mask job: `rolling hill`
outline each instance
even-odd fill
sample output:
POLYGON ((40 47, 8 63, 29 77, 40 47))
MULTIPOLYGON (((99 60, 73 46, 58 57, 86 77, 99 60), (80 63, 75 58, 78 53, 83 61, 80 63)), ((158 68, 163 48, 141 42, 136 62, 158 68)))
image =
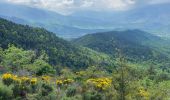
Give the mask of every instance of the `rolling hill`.
POLYGON ((166 48, 167 51, 166 45, 168 42, 158 37, 143 31, 139 30, 127 30, 125 31, 114 31, 99 33, 90 34, 74 40, 72 42, 75 44, 84 46, 90 48, 99 52, 102 52, 108 54, 112 56, 117 57, 118 48, 124 56, 133 61, 142 61, 153 60, 161 62, 166 60, 169 59, 168 54, 161 50, 161 48, 166 48))

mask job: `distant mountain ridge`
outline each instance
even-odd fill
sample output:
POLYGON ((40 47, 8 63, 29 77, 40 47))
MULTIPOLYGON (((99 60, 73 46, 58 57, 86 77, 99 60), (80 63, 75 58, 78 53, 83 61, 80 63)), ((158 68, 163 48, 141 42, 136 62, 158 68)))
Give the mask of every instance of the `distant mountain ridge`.
MULTIPOLYGON (((12 4, 6 3, 0 3, 0 16, 4 18, 20 24, 26 24, 37 27, 41 27, 45 28, 50 31, 56 33, 57 35, 58 36, 66 38, 74 38, 79 37, 85 34, 98 31, 102 31, 102 29, 92 29, 82 28, 76 27, 78 26, 73 24, 78 21, 79 24, 79 21, 74 18, 58 14, 54 12, 49 11, 36 8, 33 8, 25 6, 12 4)), ((83 24, 82 21, 81 24, 83 24)))
POLYGON ((22 24, 27 24, 32 26, 41 27, 42 27, 57 34, 57 36, 59 36, 65 38, 75 38, 80 37, 86 34, 98 32, 102 32, 114 30, 138 29, 144 30, 157 35, 165 38, 170 37, 170 28, 169 30, 170 24, 170 11, 169 13, 170 8, 169 3, 165 4, 161 4, 146 6, 131 10, 120 12, 98 12, 86 11, 76 12, 70 15, 66 16, 58 14, 54 12, 49 11, 42 9, 27 7, 28 6, 17 5, 5 3, 0 3, 0 15, 9 20, 22 24))

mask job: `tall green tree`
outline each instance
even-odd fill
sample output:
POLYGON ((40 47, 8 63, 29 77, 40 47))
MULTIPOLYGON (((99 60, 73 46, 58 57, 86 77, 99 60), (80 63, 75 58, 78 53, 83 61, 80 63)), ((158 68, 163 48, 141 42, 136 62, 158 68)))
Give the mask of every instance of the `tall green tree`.
POLYGON ((32 62, 35 56, 35 53, 34 52, 30 50, 26 51, 20 48, 17 48, 13 45, 9 45, 8 49, 5 49, 3 53, 2 58, 1 57, 2 61, 1 64, 7 68, 8 69, 15 72, 16 71, 21 70, 28 67, 32 62))

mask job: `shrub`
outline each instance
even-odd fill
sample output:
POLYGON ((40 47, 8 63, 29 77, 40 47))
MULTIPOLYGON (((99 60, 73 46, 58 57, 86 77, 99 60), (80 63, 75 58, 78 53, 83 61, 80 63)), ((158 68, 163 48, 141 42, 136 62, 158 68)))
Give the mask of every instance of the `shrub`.
POLYGON ((71 97, 75 96, 76 92, 76 88, 74 87, 70 87, 68 88, 66 93, 67 97, 71 97))
POLYGON ((102 94, 98 92, 93 91, 91 92, 86 92, 83 97, 83 100, 104 100, 103 97, 103 95, 102 94))
POLYGON ((12 92, 11 87, 8 87, 0 83, 0 100, 11 100, 12 98, 12 92))
POLYGON ((108 78, 95 78, 93 79, 89 79, 87 80, 87 84, 92 85, 94 85, 97 89, 101 90, 105 90, 109 88, 110 86, 111 88, 112 80, 108 78))
POLYGON ((55 71, 51 65, 50 65, 45 61, 41 59, 38 59, 34 62, 35 70, 36 75, 40 76, 44 75, 53 74, 55 73, 55 71))
POLYGON ((46 96, 50 94, 53 90, 52 86, 50 86, 50 84, 43 83, 42 86, 42 96, 46 96))
POLYGON ((29 91, 29 86, 21 85, 22 84, 18 84, 14 85, 15 86, 11 89, 13 90, 13 94, 15 97, 19 97, 26 98, 26 96, 29 91))
POLYGON ((3 73, 2 79, 3 83, 8 86, 12 84, 13 83, 13 79, 15 76, 9 73, 5 73, 4 75, 3 73))
POLYGON ((75 81, 72 79, 60 79, 56 80, 56 84, 59 88, 60 87, 63 85, 67 86, 73 83, 75 81))
POLYGON ((50 83, 51 77, 49 76, 42 76, 42 79, 43 81, 48 83, 49 81, 50 83))

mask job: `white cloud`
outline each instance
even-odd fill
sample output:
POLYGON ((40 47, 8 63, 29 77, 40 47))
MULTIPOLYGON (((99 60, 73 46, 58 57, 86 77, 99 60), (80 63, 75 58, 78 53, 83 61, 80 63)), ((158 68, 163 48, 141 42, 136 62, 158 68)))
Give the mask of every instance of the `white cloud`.
POLYGON ((128 1, 131 1, 129 0, 93 0, 94 3, 93 3, 92 7, 95 7, 96 9, 103 10, 101 9, 106 10, 124 10, 128 9, 128 7, 132 6, 130 5, 134 3, 128 1))
POLYGON ((170 0, 151 0, 150 3, 151 4, 155 4, 166 3, 170 2, 170 0))
POLYGON ((7 2, 19 4, 31 6, 35 7, 42 8, 54 11, 60 13, 65 14, 69 14, 76 11, 81 10, 92 10, 109 11, 126 10, 134 6, 137 7, 138 5, 145 4, 154 4, 161 3, 170 2, 170 0, 2 0, 7 2))
POLYGON ((8 2, 19 3, 23 3, 30 2, 30 0, 23 0, 25 1, 21 0, 7 0, 8 2))
POLYGON ((133 2, 129 2, 132 0, 3 0, 11 3, 26 5, 27 5, 35 7, 42 8, 54 11, 61 13, 65 13, 66 14, 71 13, 78 10, 124 10, 128 8, 132 3, 133 2))

